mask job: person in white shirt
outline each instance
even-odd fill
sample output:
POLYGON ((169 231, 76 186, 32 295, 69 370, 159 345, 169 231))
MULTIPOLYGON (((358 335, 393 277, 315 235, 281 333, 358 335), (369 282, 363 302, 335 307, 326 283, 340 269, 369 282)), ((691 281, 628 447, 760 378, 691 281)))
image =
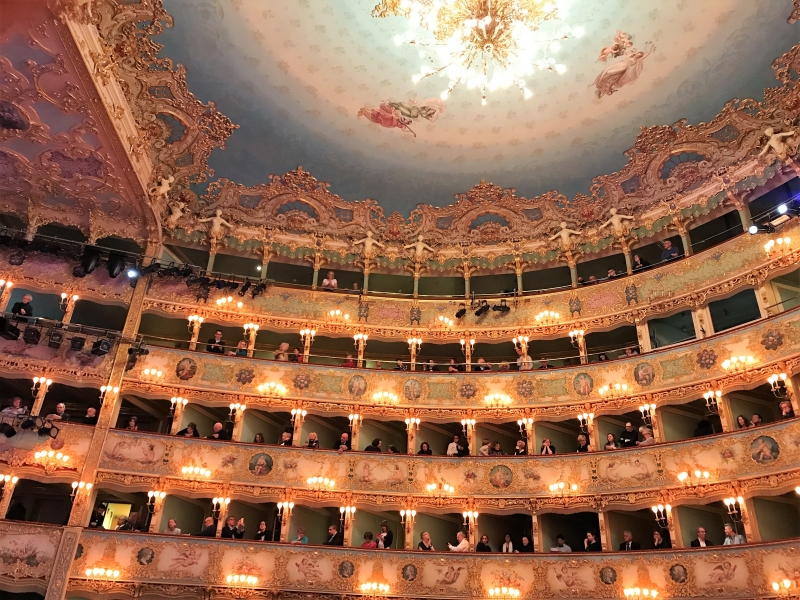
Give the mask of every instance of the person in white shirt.
POLYGON ((181 529, 177 527, 177 523, 175 519, 169 519, 167 528, 163 532, 164 534, 175 535, 181 535, 181 529))
POLYGON ((514 549, 510 534, 506 534, 504 540, 504 544, 503 542, 501 553, 513 553, 514 549))
POLYGON ((22 399, 19 397, 14 397, 11 401, 11 405, 3 409, 0 413, 6 415, 18 415, 26 413, 26 408, 22 407, 22 399))
POLYGON ((724 527, 725 535, 725 539, 722 545, 738 545, 745 544, 746 541, 743 535, 736 533, 733 527, 730 523, 726 523, 724 527))
POLYGON ((533 361, 531 357, 526 353, 519 355, 517 361, 519 371, 523 371, 532 370, 533 366, 533 361))
POLYGON ((458 453, 458 448, 459 436, 455 434, 453 441, 448 446, 446 454, 449 456, 456 456, 458 453))
POLYGON ((571 547, 565 543, 565 539, 563 535, 560 534, 556 536, 557 545, 551 549, 552 552, 556 552, 571 553, 572 551, 571 547))
POLYGON ((325 279, 323 279, 322 286, 324 288, 333 289, 337 289, 338 284, 335 278, 335 273, 332 271, 328 271, 327 275, 325 279))
POLYGON ((484 456, 489 456, 490 452, 490 440, 485 438, 482 440, 482 444, 479 450, 479 455, 484 456))
POLYGON ((457 534, 457 538, 458 544, 454 546, 448 542, 448 547, 451 552, 470 552, 470 545, 463 532, 459 531, 457 534))
POLYGON ((653 445, 656 443, 654 438, 652 429, 643 426, 639 428, 639 433, 643 435, 644 439, 642 442, 637 441, 636 444, 638 446, 646 446, 653 445))

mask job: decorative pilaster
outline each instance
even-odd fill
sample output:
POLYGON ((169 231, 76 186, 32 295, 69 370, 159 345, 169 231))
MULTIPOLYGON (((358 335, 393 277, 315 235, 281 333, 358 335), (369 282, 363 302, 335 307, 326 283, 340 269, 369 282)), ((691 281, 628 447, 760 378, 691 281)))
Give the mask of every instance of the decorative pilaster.
POLYGON ((755 514, 753 499, 748 497, 744 499, 744 503, 740 505, 742 516, 742 524, 744 528, 747 543, 756 543, 761 541, 761 536, 757 521, 754 516, 755 514))
POLYGON ((699 306, 691 310, 691 315, 695 331, 696 339, 703 339, 712 335, 714 332, 709 306, 699 306))
POLYGON ((55 559, 53 568, 50 574, 47 590, 45 596, 45 600, 64 600, 69 579, 69 575, 74 557, 75 557, 82 530, 82 527, 64 527, 58 549, 55 554, 55 559))
POLYGON ((313 258, 306 256, 305 259, 311 261, 314 269, 312 281, 312 288, 313 290, 317 289, 319 281, 319 273, 321 266, 322 255, 321 250, 316 250, 313 256, 313 258))
POLYGON ((610 537, 610 533, 607 522, 607 517, 604 511, 600 510, 598 513, 598 518, 599 522, 601 547, 603 552, 607 552, 613 550, 610 537))
POLYGON ((672 548, 684 548, 684 543, 679 520, 678 511, 673 509, 674 510, 669 511, 668 528, 672 548))
POLYGON ((735 431, 737 428, 735 420, 735 415, 733 415, 730 403, 730 399, 728 394, 724 394, 717 400, 718 412, 723 432, 728 432, 735 431))
POLYGON ((652 349, 647 322, 642 318, 637 317, 634 322, 636 327, 638 343, 641 353, 650 352, 652 349))
POLYGON ((685 256, 690 256, 693 254, 691 244, 689 237, 689 233, 688 226, 692 219, 690 218, 682 218, 677 214, 673 214, 672 225, 676 229, 680 236, 685 256))
POLYGON ((740 197, 730 190, 726 190, 727 198, 736 209, 739 214, 745 232, 752 223, 752 218, 749 209, 749 205, 740 197))
POLYGON ((633 273, 632 258, 632 254, 629 246, 627 244, 622 246, 622 248, 626 264, 626 270, 628 275, 631 275, 633 273))
MULTIPOLYGON (((159 533, 161 529, 162 518, 163 514, 163 504, 166 498, 158 497, 154 499, 153 510, 152 514, 150 515, 148 531, 150 533, 159 533)), ((159 486, 159 490, 164 486, 160 481, 159 486)))
POLYGON ((63 291, 62 296, 62 304, 65 304, 64 309, 64 314, 61 320, 64 323, 70 323, 75 307, 78 298, 78 294, 69 294, 63 291))
POLYGON ((39 384, 34 400, 31 410, 31 416, 38 416, 42 408, 45 397, 49 388, 49 384, 45 382, 39 384))
POLYGON ((537 553, 543 552, 543 543, 541 530, 540 523, 540 518, 538 514, 534 511, 531 516, 532 522, 532 536, 531 543, 533 544, 534 552, 537 553))

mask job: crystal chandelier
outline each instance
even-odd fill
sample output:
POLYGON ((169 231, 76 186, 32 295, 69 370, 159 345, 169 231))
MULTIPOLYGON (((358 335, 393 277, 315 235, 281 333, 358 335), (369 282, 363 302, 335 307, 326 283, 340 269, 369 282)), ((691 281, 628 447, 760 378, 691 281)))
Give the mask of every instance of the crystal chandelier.
POLYGON ((516 85, 528 100, 533 94, 525 80, 539 70, 547 70, 562 74, 567 68, 546 54, 559 52, 559 40, 582 36, 583 30, 566 28, 554 33, 541 32, 540 27, 547 21, 560 20, 573 0, 381 0, 371 13, 375 17, 402 16, 423 28, 433 39, 418 39, 418 32, 409 27, 407 32, 394 38, 395 44, 409 43, 420 49, 420 57, 428 61, 412 79, 414 83, 437 74, 449 80, 447 87, 440 95, 445 100, 456 86, 463 82, 471 89, 481 90, 483 106, 487 104, 486 96, 488 92, 516 85))

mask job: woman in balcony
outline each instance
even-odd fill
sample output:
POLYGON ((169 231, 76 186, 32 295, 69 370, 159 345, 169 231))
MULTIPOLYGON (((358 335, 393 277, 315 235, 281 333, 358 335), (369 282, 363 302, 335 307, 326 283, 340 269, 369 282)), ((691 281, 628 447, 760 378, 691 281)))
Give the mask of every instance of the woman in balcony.
POLYGON ((448 373, 456 373, 460 370, 455 359, 451 358, 447 368, 448 373))
POLYGON ((125 429, 127 431, 138 431, 137 418, 136 416, 131 416, 125 429))
POLYGON ((604 447, 604 450, 614 450, 618 449, 617 440, 616 442, 615 436, 610 432, 607 436, 607 442, 604 447))
POLYGON ((540 455, 554 455, 556 452, 556 448, 551 442, 549 438, 545 438, 542 443, 540 450, 540 455))
POLYGON ((286 342, 282 342, 276 351, 274 356, 274 360, 284 362, 288 362, 288 354, 289 344, 286 342))
POLYGON ((267 529, 265 521, 261 521, 258 530, 255 535, 254 540, 257 541, 271 541, 271 537, 270 533, 267 529))
POLYGON ((296 533, 295 538, 289 543, 296 544, 300 544, 304 545, 308 544, 308 538, 303 527, 298 527, 296 533))
POLYGON ((504 553, 514 553, 514 547, 511 538, 510 534, 505 534, 504 541, 502 545, 501 552, 504 553))
POLYGON ((176 435, 185 437, 190 438, 196 438, 201 437, 197 429, 197 425, 193 422, 190 422, 187 427, 179 431, 176 435))
POLYGON ((502 450, 500 442, 494 441, 492 444, 489 454, 491 456, 504 456, 507 454, 502 450))
POLYGON ((577 437, 577 441, 578 445, 577 448, 577 452, 592 452, 594 451, 592 447, 589 443, 586 434, 579 434, 577 437))
POLYGON ((602 547, 601 542, 598 540, 593 532, 587 532, 586 537, 584 541, 584 547, 585 551, 594 552, 602 552, 602 547))
POLYGON ((432 451, 428 443, 423 441, 418 452, 418 455, 432 455, 432 451))
POLYGON ((794 418, 795 414, 790 401, 785 400, 780 403, 781 416, 779 417, 782 419, 787 419, 794 418))
POLYGON ((751 426, 750 422, 745 416, 741 414, 737 416, 736 420, 737 428, 739 429, 743 429, 748 428, 751 426))
POLYGON ((373 533, 369 531, 364 533, 364 542, 362 543, 361 548, 370 549, 377 549, 377 544, 373 538, 373 533))
POLYGON ((417 550, 422 551, 435 551, 430 536, 428 532, 423 532, 421 535, 421 540, 418 545, 417 550))
POLYGON ((316 432, 310 432, 308 439, 305 445, 306 448, 313 449, 319 449, 319 443, 316 432))
POLYGON ((513 552, 518 553, 530 553, 534 552, 533 546, 531 542, 530 543, 530 538, 526 536, 522 536, 522 541, 520 546, 513 552))
POLYGON ((244 339, 238 342, 236 350, 232 350, 228 352, 228 356, 247 357, 247 343, 244 339))

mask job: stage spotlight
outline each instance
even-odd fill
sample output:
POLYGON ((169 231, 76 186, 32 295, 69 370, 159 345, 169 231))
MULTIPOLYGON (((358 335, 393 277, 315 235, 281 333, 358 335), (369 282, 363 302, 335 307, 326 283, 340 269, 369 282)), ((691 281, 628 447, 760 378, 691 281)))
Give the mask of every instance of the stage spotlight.
POLYGON ((491 307, 493 311, 505 312, 509 312, 510 308, 507 304, 507 303, 505 299, 501 299, 499 305, 495 305, 491 307))
POLYGON ((12 323, 12 321, 8 318, 0 318, 0 336, 1 338, 13 341, 16 340, 20 337, 21 333, 20 329, 12 323))
POLYGON ((74 336, 70 342, 70 349, 74 351, 79 351, 83 350, 87 338, 83 337, 74 336))
POLYGON ((117 254, 110 254, 107 260, 107 267, 108 273, 111 278, 115 278, 122 272, 125 267, 125 260, 124 256, 117 254))
POLYGON ((770 234, 775 232, 775 227, 768 223, 764 224, 753 224, 749 226, 748 231, 752 236, 759 233, 770 234))
POLYGON ((147 266, 143 267, 140 271, 140 275, 145 275, 158 272, 161 267, 160 262, 154 261, 147 266))
POLYGON ((250 288, 252 284, 251 283, 249 279, 247 279, 242 286, 238 293, 239 296, 245 296, 247 292, 250 288))
POLYGON ((210 291, 210 286, 201 284, 196 294, 196 300, 199 301, 207 302, 209 297, 210 291))
POLYGON ((90 247, 86 247, 85 246, 80 265, 84 274, 84 275, 92 273, 100 263, 101 259, 101 254, 97 249, 90 247))
POLYGON ((233 280, 232 281, 228 281, 224 286, 231 290, 235 290, 239 287, 239 283, 237 281, 233 280))
POLYGON ((485 314, 490 310, 490 306, 487 300, 481 300, 479 307, 474 313, 476 317, 480 317, 485 314))
POLYGON ((59 349, 64 339, 64 334, 60 331, 55 330, 50 332, 48 344, 49 348, 59 349))
POLYGON ((8 264, 14 266, 19 266, 23 264, 26 258, 26 253, 22 250, 18 250, 9 256, 8 260, 8 264))
POLYGON ((111 340, 105 339, 99 339, 93 343, 91 353, 97 356, 102 356, 106 355, 110 351, 112 344, 111 340))
POLYGON ((127 274, 128 278, 133 279, 138 278, 140 274, 138 270, 134 268, 130 268, 129 270, 128 268, 127 274))
POLYGON ((193 273, 193 268, 189 265, 185 265, 177 270, 176 276, 184 278, 191 276, 193 273))
POLYGON ((777 212, 782 215, 787 213, 788 209, 787 205, 785 204, 780 204, 777 208, 777 212))
POLYGON ((463 317, 466 313, 466 307, 465 303, 460 303, 459 305, 459 309, 455 314, 456 319, 459 319, 463 317))
POLYGON ((180 271, 179 267, 172 264, 165 269, 159 270, 159 277, 173 277, 177 276, 180 271))
POLYGON ((26 344, 31 345, 38 345, 41 336, 41 332, 38 328, 29 326, 25 329, 23 334, 23 338, 26 344))
POLYGON ((254 299, 260 295, 264 292, 267 286, 266 282, 261 282, 252 288, 252 298, 254 299))

